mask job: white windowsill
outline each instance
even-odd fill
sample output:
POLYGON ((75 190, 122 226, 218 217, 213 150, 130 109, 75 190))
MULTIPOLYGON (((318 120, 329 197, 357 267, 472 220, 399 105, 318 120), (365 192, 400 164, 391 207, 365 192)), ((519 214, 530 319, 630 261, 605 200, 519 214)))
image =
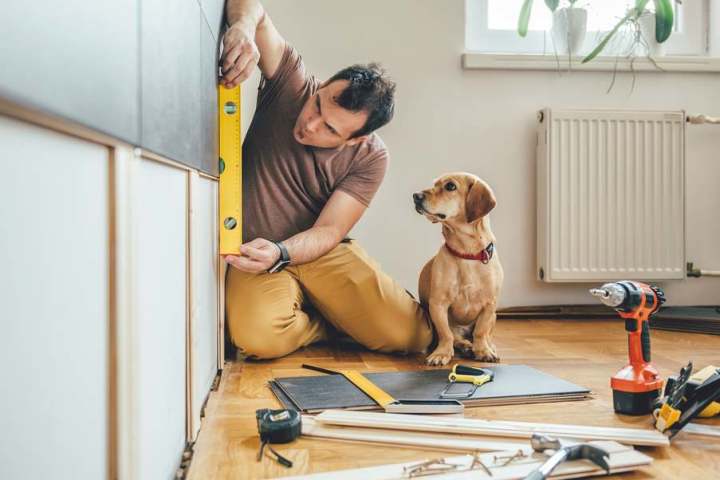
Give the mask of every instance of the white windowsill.
POLYGON ((655 57, 655 64, 649 59, 642 57, 636 58, 631 67, 631 61, 624 59, 619 60, 615 57, 598 57, 586 64, 581 63, 583 57, 573 57, 571 67, 568 68, 568 56, 562 56, 535 54, 512 54, 467 52, 462 55, 462 69, 507 70, 532 70, 565 71, 569 70, 582 71, 597 71, 610 72, 614 71, 679 72, 720 72, 720 57, 688 56, 669 56, 655 57))

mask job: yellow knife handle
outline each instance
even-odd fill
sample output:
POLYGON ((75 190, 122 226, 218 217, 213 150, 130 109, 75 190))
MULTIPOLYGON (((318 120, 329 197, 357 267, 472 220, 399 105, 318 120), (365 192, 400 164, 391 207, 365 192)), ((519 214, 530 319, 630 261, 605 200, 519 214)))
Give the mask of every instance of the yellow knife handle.
POLYGON ((459 375, 455 373, 450 373, 449 378, 451 382, 467 383, 471 383, 478 386, 484 384, 490 380, 490 376, 488 375, 475 376, 469 375, 459 375))

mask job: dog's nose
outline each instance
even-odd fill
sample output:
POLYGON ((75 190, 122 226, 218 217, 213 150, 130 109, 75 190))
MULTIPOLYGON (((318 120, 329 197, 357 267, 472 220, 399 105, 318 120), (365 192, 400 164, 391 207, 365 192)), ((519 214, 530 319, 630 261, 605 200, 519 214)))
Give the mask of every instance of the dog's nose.
POLYGON ((414 193, 413 195, 413 199, 416 204, 422 203, 425 197, 423 193, 414 193))

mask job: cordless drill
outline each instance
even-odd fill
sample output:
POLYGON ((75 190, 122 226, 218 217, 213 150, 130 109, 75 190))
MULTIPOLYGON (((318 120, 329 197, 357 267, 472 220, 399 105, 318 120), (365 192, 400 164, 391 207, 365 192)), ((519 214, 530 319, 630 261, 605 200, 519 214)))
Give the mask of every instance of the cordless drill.
POLYGON ((651 414, 656 399, 659 395, 663 383, 655 366, 650 363, 651 359, 649 316, 656 312, 665 300, 663 291, 658 287, 632 281, 621 281, 606 284, 599 288, 590 289, 590 293, 599 298, 606 305, 614 308, 625 321, 625 328, 628 333, 629 364, 617 372, 611 379, 611 386, 613 393, 613 404, 616 412, 633 415, 651 414))

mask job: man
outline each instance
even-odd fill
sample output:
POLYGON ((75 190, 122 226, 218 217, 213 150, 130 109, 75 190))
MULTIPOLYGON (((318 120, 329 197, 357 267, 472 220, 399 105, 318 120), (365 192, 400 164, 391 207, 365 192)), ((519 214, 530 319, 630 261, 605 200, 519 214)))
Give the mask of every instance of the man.
POLYGON ((231 88, 246 80, 257 64, 262 74, 256 110, 243 145, 243 243, 240 255, 225 257, 230 266, 226 287, 226 313, 231 340, 245 355, 257 358, 277 358, 317 341, 326 339, 333 330, 341 331, 372 350, 414 352, 425 350, 432 339, 432 330, 421 307, 372 260, 354 240, 345 240, 347 234, 366 210, 385 173, 389 154, 383 142, 373 131, 391 120, 394 109, 394 85, 376 65, 347 67, 322 84, 306 72, 301 56, 281 37, 261 5, 256 0, 228 0, 227 7, 228 29, 223 39, 222 84, 231 88))

